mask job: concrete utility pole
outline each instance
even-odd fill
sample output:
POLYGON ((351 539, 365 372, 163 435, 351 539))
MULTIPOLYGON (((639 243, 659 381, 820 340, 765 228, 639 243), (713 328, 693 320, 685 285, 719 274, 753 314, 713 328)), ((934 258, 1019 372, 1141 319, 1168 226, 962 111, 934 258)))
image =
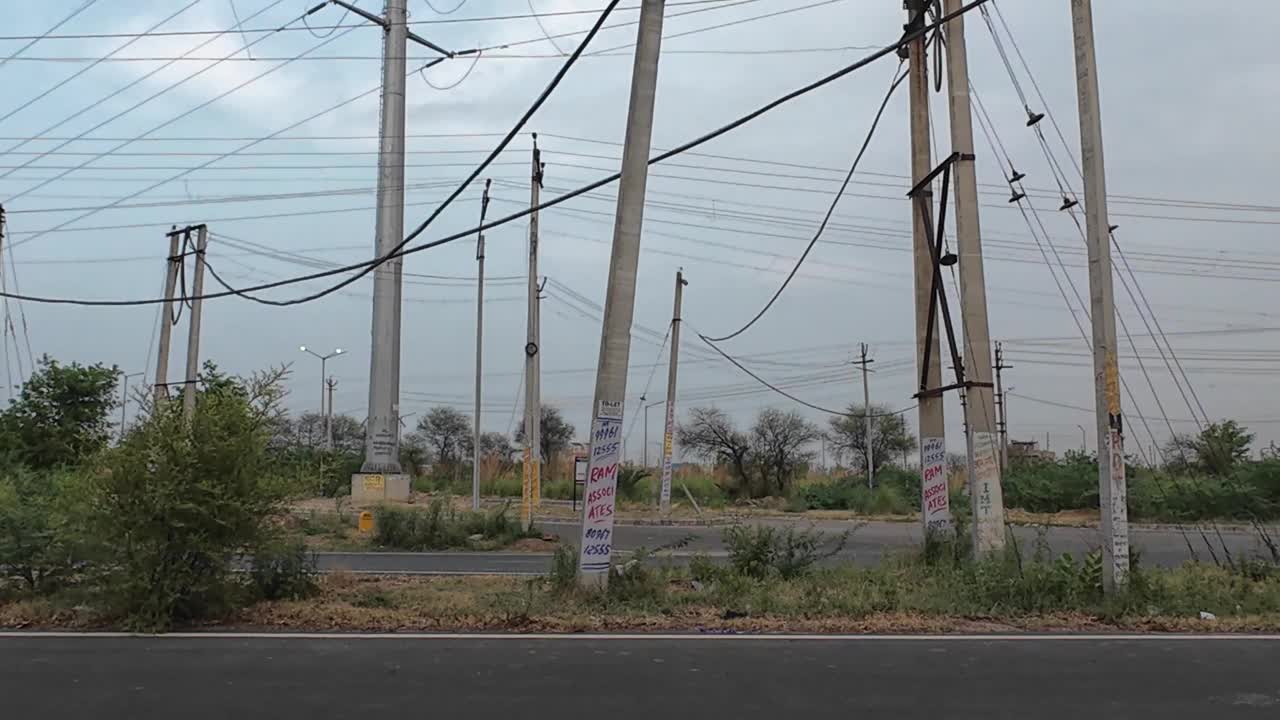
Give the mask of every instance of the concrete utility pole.
POLYGON ((672 458, 675 422, 675 404, 681 320, 681 309, 683 288, 687 283, 683 276, 682 270, 678 270, 676 274, 673 316, 672 321, 669 360, 669 371, 667 389, 664 439, 662 459, 660 506, 660 512, 665 515, 669 514, 671 505, 672 458))
POLYGON ((1125 467, 1117 356, 1116 315, 1112 283, 1111 252, 1106 193, 1104 155, 1091 0, 1071 0, 1083 168, 1093 349, 1099 480, 1103 545, 1103 587, 1110 594, 1126 584, 1130 566, 1125 467))
MULTIPOLYGON (((930 246, 933 241, 928 230, 933 224, 925 214, 932 209, 932 191, 927 187, 922 190, 927 203, 912 202, 913 224, 914 286, 918 377, 923 377, 927 389, 942 387, 942 368, 938 326, 927 338, 934 271, 930 246), (927 349, 929 366, 922 369, 927 349)), ((921 34, 908 43, 912 185, 918 185, 931 171, 928 70, 925 37, 921 34)), ((922 496, 928 494, 932 484, 935 493, 939 492, 938 486, 945 483, 946 450, 943 397, 939 394, 919 396, 918 409, 922 487, 922 496)), ((951 529, 950 508, 933 513, 928 511, 928 499, 922 497, 926 511, 921 515, 926 534, 951 529)), ((906 28, 909 32, 923 28, 929 0, 906 0, 909 18, 906 28)))
POLYGON ((589 463, 578 574, 584 586, 602 588, 607 585, 611 557, 617 476, 620 465, 623 416, 639 254, 663 20, 665 0, 642 0, 641 6, 613 238, 592 414, 589 463))
POLYGON ((333 449, 335 445, 334 441, 333 422, 334 395, 338 382, 336 378, 330 377, 326 380, 328 400, 325 412, 326 444, 328 449, 333 449))
MULTIPOLYGON (((988 554, 1004 547, 1005 535, 1001 472, 996 441, 996 420, 991 376, 992 366, 981 237, 967 58, 963 15, 957 15, 944 26, 947 57, 949 108, 952 150, 959 155, 953 166, 957 244, 959 252, 959 277, 962 324, 965 341, 965 380, 973 384, 966 388, 966 422, 971 450, 971 484, 975 548, 979 554, 988 554)), ((963 0, 943 0, 943 14, 958 13, 964 4, 963 0)))
POLYGON ((543 178, 543 168, 535 134, 533 138, 530 205, 534 210, 529 217, 529 237, 527 317, 527 341, 525 347, 525 413, 524 421, 525 451, 522 490, 522 520, 526 529, 532 526, 533 509, 540 504, 540 477, 542 461, 540 439, 541 432, 540 375, 540 288, 538 275, 539 229, 539 214, 537 210, 543 178))
POLYGON ((875 361, 867 357, 869 347, 864 343, 860 343, 860 359, 852 362, 861 367, 864 395, 865 445, 866 467, 868 489, 874 488, 874 478, 872 414, 869 398, 869 364, 875 361))
MULTIPOLYGON (((472 496, 472 509, 478 511, 480 507, 481 428, 482 374, 483 329, 484 281, 485 251, 485 239, 482 231, 478 231, 476 255, 478 272, 475 367, 475 389, 474 406, 472 496)), ((490 198, 489 193, 491 181, 486 180, 482 201, 480 226, 484 224, 490 198)))
MULTIPOLYGON (((192 283, 192 297, 190 308, 183 402, 184 417, 190 420, 195 410, 198 376, 200 362, 199 352, 202 312, 203 283, 205 268, 205 255, 207 244, 207 227, 203 224, 196 227, 197 235, 195 254, 194 275, 192 283)), ((190 227, 187 235, 189 239, 190 227)))
MULTIPOLYGON (((359 475, 353 477, 353 497, 360 498, 371 496, 388 499, 407 499, 409 489, 408 477, 403 475, 399 459, 399 410, 401 334, 402 258, 393 258, 374 269, 374 293, 372 319, 369 395, 365 459, 359 475)), ((407 39, 406 0, 386 0, 384 29, 383 68, 375 240, 375 253, 379 258, 391 253, 404 237, 404 182, 406 43, 407 39)))
POLYGON ((172 330, 174 322, 174 298, 180 262, 179 236, 182 232, 173 227, 167 235, 169 239, 169 248, 166 263, 166 271, 161 323, 159 330, 156 367, 153 389, 154 397, 154 405, 158 409, 162 401, 168 399, 168 367, 172 330))
POLYGON ((1003 351, 1001 342, 995 342, 995 363, 994 367, 995 375, 996 399, 998 406, 998 411, 1000 458, 1000 465, 1003 472, 1008 472, 1008 434, 1007 411, 1007 396, 1003 388, 1002 379, 1002 370, 1014 367, 1004 363, 1003 351))

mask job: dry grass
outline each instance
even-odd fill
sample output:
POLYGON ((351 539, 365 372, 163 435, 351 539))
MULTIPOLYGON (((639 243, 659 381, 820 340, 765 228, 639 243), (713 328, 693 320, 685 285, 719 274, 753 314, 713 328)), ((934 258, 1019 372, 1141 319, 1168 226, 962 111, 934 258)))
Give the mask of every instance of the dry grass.
MULTIPOLYGON (((259 602, 205 628, 277 631, 363 631, 367 632, 446 631, 595 632, 628 631, 779 632, 832 633, 951 633, 1121 631, 1148 632, 1280 632, 1280 613, 1225 615, 1213 622, 1186 615, 1150 614, 1106 616, 1080 612, 1019 613, 990 610, 969 615, 950 611, 893 608, 849 610, 838 602, 841 595, 864 595, 875 590, 842 583, 839 575, 831 577, 832 585, 804 581, 768 585, 768 597, 728 604, 712 590, 679 574, 659 574, 657 593, 626 598, 554 592, 548 580, 490 576, 409 577, 336 574, 321 577, 319 594, 306 600, 259 602), (830 589, 832 597, 818 597, 830 589)), ((66 607, 51 599, 0 601, 0 629, 110 629, 110 624, 86 607, 66 607)))

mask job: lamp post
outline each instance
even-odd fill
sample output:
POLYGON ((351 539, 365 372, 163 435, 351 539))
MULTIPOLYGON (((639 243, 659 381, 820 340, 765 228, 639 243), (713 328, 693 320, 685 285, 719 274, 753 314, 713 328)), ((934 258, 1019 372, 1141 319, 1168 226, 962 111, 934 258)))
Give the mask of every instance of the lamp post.
POLYGON ((1083 425, 1077 424, 1077 426, 1080 430, 1082 434, 1082 441, 1081 450, 1082 454, 1087 453, 1087 434, 1085 429, 1083 425))
POLYGON ((326 411, 325 397, 326 381, 327 375, 326 370, 327 360, 344 353, 344 349, 338 348, 327 354, 320 354, 304 345, 299 347, 300 351, 307 353, 321 360, 321 400, 320 409, 324 424, 324 441, 327 449, 332 449, 331 422, 331 409, 326 411))
POLYGON ((645 468, 649 468, 647 461, 648 445, 648 413, 649 409, 656 406, 665 404, 666 400, 661 400, 645 405, 644 410, 645 419, 644 428, 644 443, 642 461, 645 468))
POLYGON ((127 404, 128 400, 127 393, 128 384, 131 377, 136 377, 145 376, 145 372, 134 372, 136 373, 122 374, 121 409, 121 417, 119 435, 119 440, 123 441, 125 433, 125 429, 127 417, 127 404))

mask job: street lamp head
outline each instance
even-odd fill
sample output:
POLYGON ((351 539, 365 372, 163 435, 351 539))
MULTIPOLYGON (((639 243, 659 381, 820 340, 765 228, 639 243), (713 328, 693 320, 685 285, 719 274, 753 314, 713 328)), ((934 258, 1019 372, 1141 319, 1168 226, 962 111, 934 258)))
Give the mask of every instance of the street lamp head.
POLYGON ((336 348, 334 351, 334 355, 339 355, 344 353, 345 351, 341 348, 336 348))
POLYGON ((301 352, 307 352, 307 347, 304 345, 298 347, 301 352))

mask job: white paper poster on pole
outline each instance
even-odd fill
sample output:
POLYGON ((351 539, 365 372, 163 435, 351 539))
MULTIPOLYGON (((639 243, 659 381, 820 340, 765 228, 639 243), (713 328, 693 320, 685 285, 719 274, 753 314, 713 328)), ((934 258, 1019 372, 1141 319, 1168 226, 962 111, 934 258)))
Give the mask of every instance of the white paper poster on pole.
POLYGON ((666 413, 661 478, 660 511, 664 514, 669 513, 671 504, 672 466, 674 423, 674 403, 667 403, 666 413))
POLYGON ((921 440, 921 471, 923 520, 926 531, 931 532, 951 531, 953 525, 949 502, 949 492, 946 474, 946 457, 945 438, 927 437, 921 440))
POLYGON ((1117 583, 1123 583, 1129 572, 1130 563, 1129 528, 1127 509, 1127 488, 1122 435, 1118 430, 1112 428, 1109 433, 1109 454, 1110 458, 1109 477, 1111 485, 1110 499, 1111 527, 1111 537, 1103 540, 1111 544, 1113 569, 1117 583))
POLYGON ((584 575, 599 575, 607 573, 610 568, 618 472, 622 455, 622 416, 620 404, 601 403, 600 414, 593 420, 586 484, 584 488, 584 519, 580 548, 579 571, 584 575))
POLYGON ((998 448, 994 434, 983 432, 973 432, 975 543, 976 548, 981 554, 1004 547, 1005 535, 1002 492, 997 454, 998 448))

